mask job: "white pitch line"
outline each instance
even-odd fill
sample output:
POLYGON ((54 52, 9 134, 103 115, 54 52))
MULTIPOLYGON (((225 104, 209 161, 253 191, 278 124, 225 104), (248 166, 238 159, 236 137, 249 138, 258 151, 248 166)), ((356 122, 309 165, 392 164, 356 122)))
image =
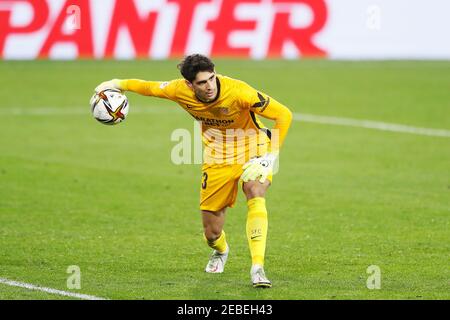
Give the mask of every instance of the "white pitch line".
POLYGON ((88 295, 84 294, 80 294, 49 288, 37 286, 32 284, 25 283, 9 280, 4 278, 0 278, 0 284, 3 284, 15 287, 25 288, 26 289, 40 291, 45 292, 50 294, 54 294, 64 296, 82 299, 87 300, 107 300, 109 299, 88 295))
POLYGON ((409 126, 400 124, 380 122, 369 120, 362 120, 347 118, 325 116, 321 116, 309 114, 293 113, 293 119, 297 121, 309 122, 316 123, 336 125, 357 127, 373 129, 387 131, 407 133, 421 135, 445 137, 450 137, 450 130, 426 128, 409 126))
MULTIPOLYGON (((387 131, 421 135, 443 137, 450 137, 450 130, 444 129, 438 129, 418 127, 411 126, 400 124, 381 122, 369 120, 365 120, 328 116, 322 116, 310 114, 297 113, 293 113, 293 120, 298 121, 332 125, 336 125, 356 127, 387 131)), ((2 115, 34 115, 38 116, 45 115, 89 115, 90 113, 88 108, 82 109, 77 107, 71 108, 64 108, 48 107, 46 108, 37 108, 33 109, 25 108, 11 108, 2 112, 2 115)), ((135 114, 162 113, 161 108, 152 108, 152 106, 146 106, 133 109, 130 113, 135 114)), ((181 112, 181 109, 169 108, 168 107, 167 112, 181 112)))

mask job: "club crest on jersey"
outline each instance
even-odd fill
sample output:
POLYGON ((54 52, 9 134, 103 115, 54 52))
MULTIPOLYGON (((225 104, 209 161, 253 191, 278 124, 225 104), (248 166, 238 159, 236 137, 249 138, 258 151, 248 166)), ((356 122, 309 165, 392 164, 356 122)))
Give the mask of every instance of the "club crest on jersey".
POLYGON ((223 115, 225 115, 229 114, 229 108, 225 107, 219 107, 218 110, 219 113, 223 115))

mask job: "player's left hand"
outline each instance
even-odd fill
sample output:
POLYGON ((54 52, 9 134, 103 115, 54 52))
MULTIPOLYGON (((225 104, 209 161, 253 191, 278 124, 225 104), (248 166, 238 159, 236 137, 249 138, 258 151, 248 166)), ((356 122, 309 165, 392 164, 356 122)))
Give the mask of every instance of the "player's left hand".
POLYGON ((272 153, 266 153, 264 156, 250 159, 243 167, 244 171, 240 178, 245 182, 251 181, 255 181, 258 179, 260 183, 264 183, 268 176, 272 174, 274 164, 278 154, 272 153))
POLYGON ((120 80, 118 79, 114 79, 107 81, 103 82, 100 84, 95 88, 95 92, 98 93, 104 90, 109 89, 117 89, 122 91, 120 84, 120 80))

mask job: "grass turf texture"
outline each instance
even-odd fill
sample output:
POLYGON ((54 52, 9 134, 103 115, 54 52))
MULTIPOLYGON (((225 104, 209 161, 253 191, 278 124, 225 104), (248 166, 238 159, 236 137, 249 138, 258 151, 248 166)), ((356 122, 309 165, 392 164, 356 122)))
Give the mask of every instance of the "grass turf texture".
MULTIPOLYGON (((93 88, 102 81, 116 77, 161 80, 177 78, 176 61, 130 62, 96 61, 38 62, 0 62, 1 123, 0 130, 0 277, 68 291, 115 299, 449 299, 450 201, 450 139, 294 121, 281 156, 281 169, 267 195, 269 222, 266 270, 274 285, 271 290, 256 290, 251 287, 249 275, 250 260, 245 233, 246 205, 241 191, 235 208, 228 210, 225 228, 231 251, 224 275, 211 275, 203 272, 211 250, 204 244, 198 202, 201 177, 199 165, 175 166, 170 159, 170 151, 176 143, 170 140, 170 133, 177 128, 193 129, 192 118, 171 102, 127 93, 132 108, 126 122, 114 127, 103 126, 91 117, 88 104, 93 88), (81 269, 81 290, 69 290, 66 286, 68 265, 78 265, 81 269), (374 264, 381 268, 381 290, 368 290, 366 268, 374 264), (61 112, 34 114, 33 110, 46 108, 61 112)), ((249 62, 245 61, 216 60, 217 72, 244 80, 287 105, 295 112, 366 119, 433 128, 450 129, 450 62, 334 62, 319 60, 249 62)), ((0 285, 0 299, 58 299, 62 297, 0 285)))

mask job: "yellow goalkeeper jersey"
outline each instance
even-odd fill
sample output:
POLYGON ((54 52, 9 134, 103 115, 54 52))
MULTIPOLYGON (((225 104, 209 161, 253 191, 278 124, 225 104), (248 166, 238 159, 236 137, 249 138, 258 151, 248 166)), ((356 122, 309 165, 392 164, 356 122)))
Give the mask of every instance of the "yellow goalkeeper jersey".
POLYGON ((218 74, 216 78, 218 89, 217 99, 207 103, 200 101, 184 79, 178 79, 166 82, 137 80, 133 79, 121 80, 120 84, 122 89, 144 95, 170 99, 178 104, 194 118, 201 123, 203 143, 205 147, 203 163, 220 164, 229 164, 244 163, 253 156, 262 154, 270 150, 275 151, 279 149, 286 135, 291 121, 292 115, 289 109, 264 93, 256 90, 245 82, 218 74), (266 128, 258 118, 258 115, 277 121, 273 131, 266 128))

